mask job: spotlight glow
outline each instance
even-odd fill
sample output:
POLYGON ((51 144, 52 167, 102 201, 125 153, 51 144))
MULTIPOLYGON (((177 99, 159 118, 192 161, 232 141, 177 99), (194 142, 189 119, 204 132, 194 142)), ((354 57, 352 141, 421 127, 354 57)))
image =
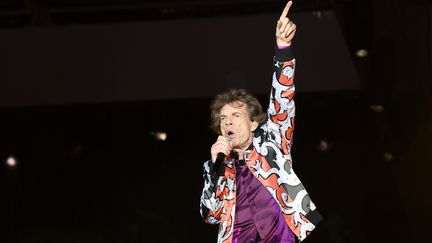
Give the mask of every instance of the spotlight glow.
POLYGON ((156 132, 151 132, 151 133, 153 136, 155 140, 160 141, 166 141, 167 137, 167 133, 166 132, 162 132, 158 131, 156 132))
POLYGON ((383 105, 375 104, 370 106, 370 110, 371 110, 377 113, 381 113, 385 111, 385 109, 383 105))
POLYGON ((163 141, 165 141, 167 138, 167 134, 164 132, 158 132, 156 135, 157 139, 163 141))
POLYGON ((366 57, 368 54, 368 50, 364 49, 360 49, 356 51, 356 56, 362 58, 366 57))
POLYGON ((388 152, 384 152, 383 155, 383 159, 387 161, 392 161, 394 159, 394 155, 392 153, 388 152))
POLYGON ((327 140, 321 139, 318 144, 317 146, 317 150, 321 152, 328 152, 330 150, 331 146, 331 145, 327 140))
POLYGON ((17 161, 15 157, 11 156, 9 156, 6 160, 6 165, 10 167, 15 167, 17 165, 17 161))

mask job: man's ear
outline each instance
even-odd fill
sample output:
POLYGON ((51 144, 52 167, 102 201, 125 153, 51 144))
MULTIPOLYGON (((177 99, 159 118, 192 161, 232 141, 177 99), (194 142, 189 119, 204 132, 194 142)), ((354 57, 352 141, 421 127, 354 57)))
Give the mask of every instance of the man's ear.
POLYGON ((258 122, 256 121, 251 121, 251 126, 250 130, 251 132, 255 131, 258 126, 258 122))

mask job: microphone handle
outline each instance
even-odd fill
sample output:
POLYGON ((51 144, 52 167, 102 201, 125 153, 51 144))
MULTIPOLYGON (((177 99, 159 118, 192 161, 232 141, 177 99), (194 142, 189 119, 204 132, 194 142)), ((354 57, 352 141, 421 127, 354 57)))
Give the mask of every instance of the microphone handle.
POLYGON ((214 166, 213 171, 217 173, 217 175, 223 175, 225 171, 224 160, 226 155, 223 153, 221 152, 217 154, 217 157, 214 166))

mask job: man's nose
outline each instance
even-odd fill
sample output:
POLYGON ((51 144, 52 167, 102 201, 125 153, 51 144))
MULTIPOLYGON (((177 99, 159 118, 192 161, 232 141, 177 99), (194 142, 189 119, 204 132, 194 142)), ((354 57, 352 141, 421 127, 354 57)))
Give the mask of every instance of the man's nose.
POLYGON ((225 120, 225 124, 228 125, 232 125, 232 119, 227 117, 225 120))

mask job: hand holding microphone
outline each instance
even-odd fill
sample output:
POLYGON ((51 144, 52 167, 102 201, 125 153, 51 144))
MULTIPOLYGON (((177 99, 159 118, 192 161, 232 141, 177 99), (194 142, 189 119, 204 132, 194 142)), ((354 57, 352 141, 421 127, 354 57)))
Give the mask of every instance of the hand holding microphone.
POLYGON ((219 136, 216 142, 212 145, 211 149, 212 161, 214 164, 213 170, 212 171, 217 173, 213 173, 212 178, 212 180, 216 179, 218 175, 219 176, 224 174, 224 165, 223 167, 224 160, 226 155, 230 154, 230 153, 232 149, 232 142, 229 137, 219 136))
POLYGON ((219 136, 216 142, 212 145, 211 149, 211 153, 212 161, 214 164, 216 162, 217 158, 222 157, 222 159, 227 155, 229 155, 232 149, 232 142, 229 137, 219 136))

